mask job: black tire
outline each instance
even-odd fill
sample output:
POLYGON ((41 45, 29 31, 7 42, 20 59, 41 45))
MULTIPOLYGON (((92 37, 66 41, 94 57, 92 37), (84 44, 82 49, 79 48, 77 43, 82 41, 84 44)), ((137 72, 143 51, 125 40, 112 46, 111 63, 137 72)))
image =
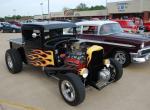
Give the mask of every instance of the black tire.
POLYGON ((4 33, 5 32, 2 28, 1 32, 4 33))
POLYGON ((19 53, 16 49, 10 49, 6 51, 5 58, 6 64, 9 71, 13 74, 15 74, 21 72, 23 67, 21 55, 19 53), (9 60, 11 60, 12 66, 9 64, 9 60))
POLYGON ((116 82, 122 78, 123 73, 123 69, 121 64, 119 63, 117 63, 119 62, 113 59, 110 59, 110 63, 111 77, 111 81, 114 80, 112 81, 116 82))
POLYGON ((80 104, 84 101, 85 97, 85 87, 83 83, 79 77, 80 76, 76 76, 78 75, 71 73, 67 73, 69 74, 65 74, 61 76, 59 83, 59 89, 61 94, 63 98, 66 102, 67 103, 72 106, 76 106, 80 104), (70 82, 70 83, 72 86, 75 92, 74 91, 75 96, 74 94, 75 97, 73 101, 71 101, 67 100, 63 94, 62 86, 64 81, 66 81, 70 82))
POLYGON ((123 67, 126 67, 130 65, 131 63, 131 58, 129 53, 123 50, 117 50, 112 53, 112 58, 119 62, 123 67), (124 60, 123 62, 122 59, 118 57, 117 58, 118 54, 122 54, 124 57, 123 61, 124 60), (122 63, 121 64, 121 62, 122 62, 122 63))

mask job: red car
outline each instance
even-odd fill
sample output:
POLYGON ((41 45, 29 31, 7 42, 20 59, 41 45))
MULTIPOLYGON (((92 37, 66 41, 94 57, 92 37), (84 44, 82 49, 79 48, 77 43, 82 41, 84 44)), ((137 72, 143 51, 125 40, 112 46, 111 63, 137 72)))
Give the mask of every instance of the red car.
POLYGON ((10 21, 9 23, 13 25, 15 25, 19 27, 21 27, 21 23, 14 21, 10 21))
POLYGON ((132 20, 112 20, 118 22, 121 26, 123 28, 124 32, 133 33, 138 33, 139 29, 138 26, 136 26, 132 20))
POLYGON ((146 31, 150 31, 150 22, 146 22, 148 23, 144 23, 145 29, 146 31))

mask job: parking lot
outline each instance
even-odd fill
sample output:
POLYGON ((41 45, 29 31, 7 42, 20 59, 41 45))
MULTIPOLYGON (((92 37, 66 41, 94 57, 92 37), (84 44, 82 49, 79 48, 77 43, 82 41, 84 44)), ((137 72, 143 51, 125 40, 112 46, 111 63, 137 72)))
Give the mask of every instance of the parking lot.
POLYGON ((49 78, 39 69, 35 68, 25 65, 23 70, 20 74, 14 75, 10 74, 7 69, 5 65, 5 51, 9 48, 9 44, 8 40, 11 39, 18 37, 21 37, 21 34, 14 34, 0 33, 0 53, 1 51, 0 58, 0 94, 0 110, 21 110, 27 108, 26 110, 82 110, 93 110, 91 109, 98 110, 149 110, 150 108, 150 62, 148 62, 141 64, 132 64, 128 67, 124 69, 124 74, 122 79, 118 82, 110 85, 106 87, 100 91, 95 90, 94 88, 90 87, 86 89, 86 98, 84 102, 80 105, 76 107, 72 107, 66 104, 59 93, 58 83, 55 79, 49 78))

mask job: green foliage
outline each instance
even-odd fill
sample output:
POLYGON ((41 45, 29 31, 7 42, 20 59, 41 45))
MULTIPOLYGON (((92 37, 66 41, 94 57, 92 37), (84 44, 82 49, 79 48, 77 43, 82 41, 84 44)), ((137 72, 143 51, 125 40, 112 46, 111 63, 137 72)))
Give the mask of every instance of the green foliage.
POLYGON ((89 7, 84 3, 80 3, 76 8, 78 11, 82 11, 93 10, 101 10, 106 9, 106 7, 102 5, 93 6, 89 7))
POLYGON ((85 5, 87 4, 81 3, 75 8, 80 11, 84 11, 90 9, 85 5))
POLYGON ((7 20, 14 20, 14 19, 18 20, 22 18, 22 16, 18 15, 15 15, 11 16, 5 16, 4 19, 7 20))
POLYGON ((102 5, 98 6, 99 5, 90 7, 90 10, 102 10, 106 9, 106 7, 102 5))
POLYGON ((3 17, 2 19, 0 16, 0 22, 4 22, 5 21, 3 17))

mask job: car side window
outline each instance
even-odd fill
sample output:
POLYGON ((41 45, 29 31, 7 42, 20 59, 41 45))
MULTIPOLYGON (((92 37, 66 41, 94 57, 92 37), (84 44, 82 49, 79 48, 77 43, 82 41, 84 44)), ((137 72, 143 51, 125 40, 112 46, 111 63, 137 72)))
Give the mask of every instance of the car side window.
POLYGON ((98 33, 98 26, 83 26, 83 34, 93 35, 97 35, 98 33))
MULTIPOLYGON (((79 34, 81 34, 81 26, 77 26, 79 27, 76 27, 76 32, 79 34)), ((73 33, 73 28, 70 28, 70 30, 69 28, 67 32, 69 33, 73 33)))
POLYGON ((111 29, 109 25, 102 25, 100 30, 100 34, 104 35, 105 34, 111 33, 111 29))

